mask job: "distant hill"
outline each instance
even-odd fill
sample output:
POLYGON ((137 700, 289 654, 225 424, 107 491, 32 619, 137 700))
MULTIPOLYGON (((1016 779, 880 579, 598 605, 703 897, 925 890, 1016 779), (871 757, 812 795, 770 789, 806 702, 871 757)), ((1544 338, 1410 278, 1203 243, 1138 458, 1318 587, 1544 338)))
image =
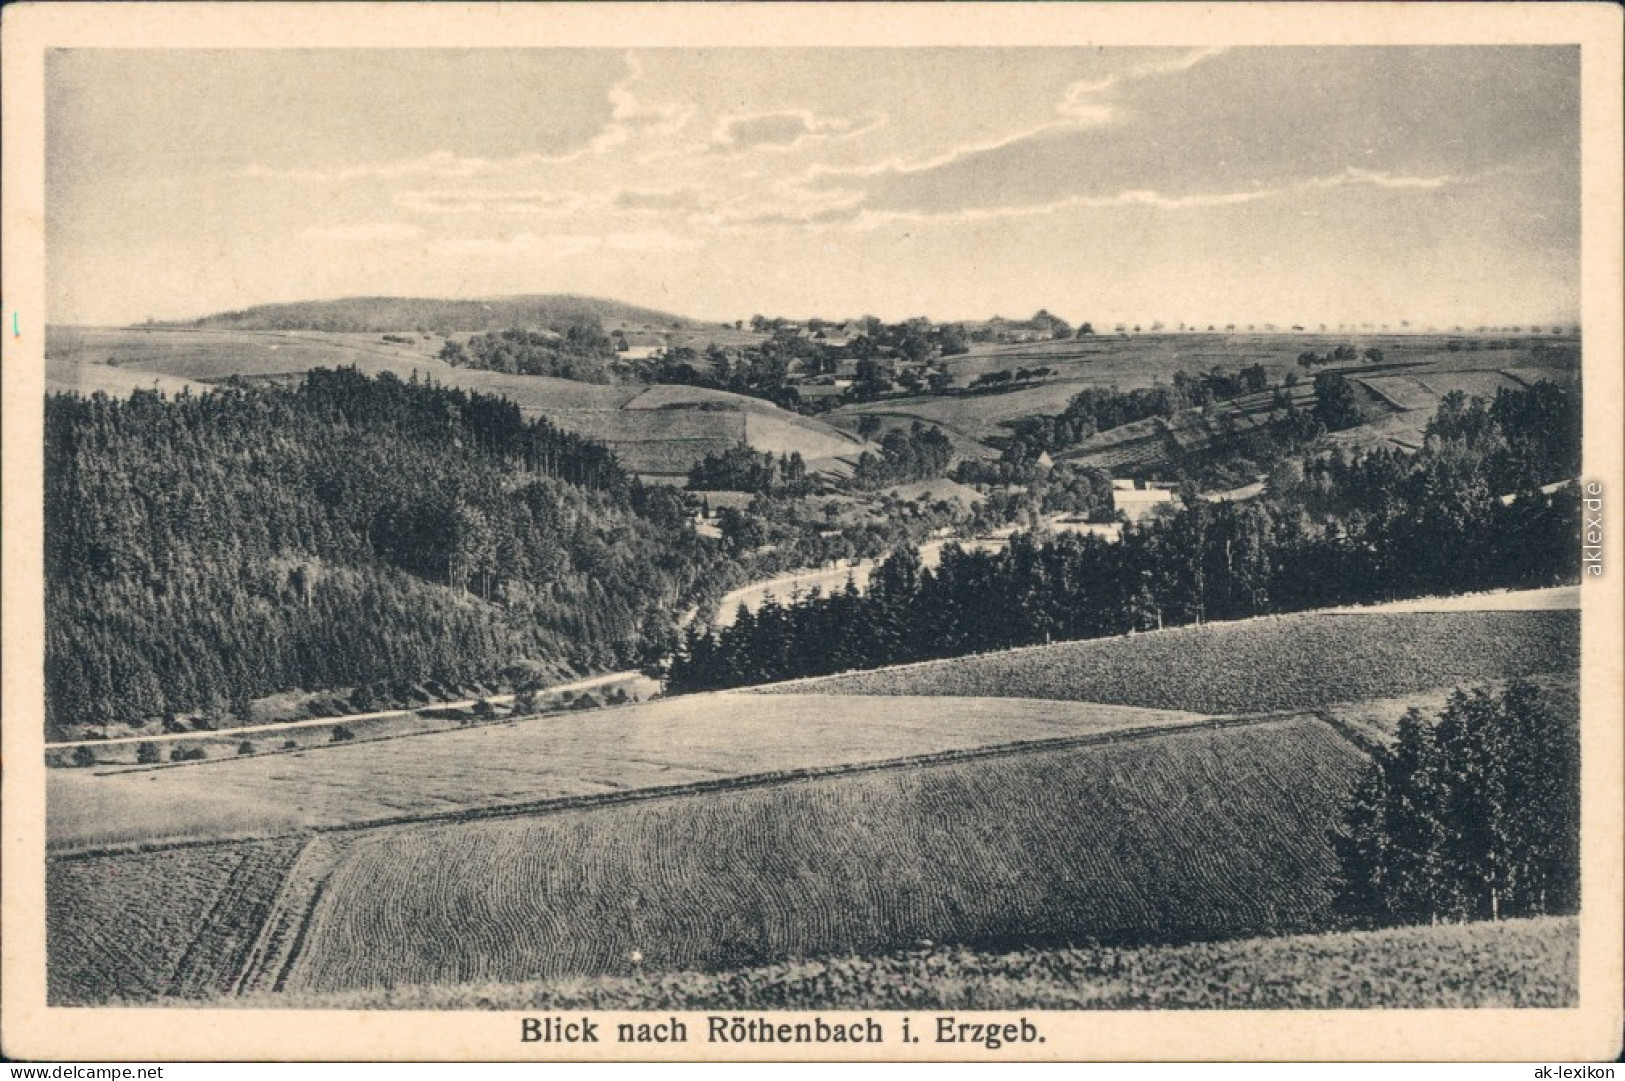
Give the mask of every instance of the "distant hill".
POLYGON ((692 319, 607 299, 560 294, 461 299, 442 299, 399 297, 363 297, 264 305, 206 316, 189 323, 167 325, 251 330, 316 331, 339 333, 371 333, 397 331, 444 334, 481 332, 518 327, 539 327, 586 318, 597 318, 606 329, 652 329, 691 331, 712 326, 692 319))
POLYGON ((835 428, 819 419, 788 412, 766 401, 729 392, 695 387, 592 383, 450 366, 434 355, 441 343, 416 336, 381 342, 376 333, 275 330, 219 325, 181 328, 47 328, 46 377, 49 390, 125 397, 139 389, 159 389, 174 393, 189 383, 198 388, 235 377, 282 382, 317 368, 354 367, 371 376, 387 371, 404 381, 416 375, 444 385, 506 398, 516 403, 527 417, 544 416, 559 427, 606 444, 634 474, 671 483, 683 483, 690 467, 708 453, 719 453, 742 440, 758 450, 777 454, 800 453, 812 471, 844 476, 868 444, 861 437, 835 428))

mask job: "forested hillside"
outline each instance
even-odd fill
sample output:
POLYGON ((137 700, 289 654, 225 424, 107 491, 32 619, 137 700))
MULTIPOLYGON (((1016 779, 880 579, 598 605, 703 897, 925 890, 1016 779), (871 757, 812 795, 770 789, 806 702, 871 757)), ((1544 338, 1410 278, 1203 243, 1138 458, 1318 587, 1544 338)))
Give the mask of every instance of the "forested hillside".
POLYGON ((390 377, 319 369, 294 388, 229 386, 199 397, 138 392, 126 401, 58 395, 46 400, 45 496, 47 724, 109 723, 196 709, 220 710, 272 692, 379 682, 437 682, 448 687, 493 676, 523 657, 586 670, 625 666, 670 648, 680 613, 725 583, 718 557, 691 530, 681 493, 639 485, 603 447, 522 416, 511 401, 390 377))
POLYGON ((499 331, 515 327, 544 327, 560 320, 614 322, 670 329, 692 329, 705 325, 679 316, 606 299, 567 295, 522 295, 479 299, 440 299, 401 297, 361 297, 264 305, 206 316, 191 323, 195 326, 288 331, 367 332, 409 331, 442 334, 499 331))

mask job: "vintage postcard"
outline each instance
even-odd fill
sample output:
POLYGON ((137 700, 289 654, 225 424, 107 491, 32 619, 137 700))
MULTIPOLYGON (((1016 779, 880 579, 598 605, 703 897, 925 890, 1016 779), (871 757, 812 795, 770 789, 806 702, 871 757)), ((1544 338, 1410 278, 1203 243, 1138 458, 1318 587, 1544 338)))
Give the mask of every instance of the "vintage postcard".
POLYGON ((1622 1015, 1621 11, 1617 5, 41 4, 4 9, 4 1054, 17 1059, 936 1059, 1613 1059, 1622 1015))

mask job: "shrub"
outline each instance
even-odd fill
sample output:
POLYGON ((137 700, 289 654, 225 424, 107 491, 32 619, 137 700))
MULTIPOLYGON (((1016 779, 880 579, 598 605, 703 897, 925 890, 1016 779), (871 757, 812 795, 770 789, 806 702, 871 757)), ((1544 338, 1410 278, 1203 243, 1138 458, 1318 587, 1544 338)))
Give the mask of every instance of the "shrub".
POLYGON ((245 740, 239 743, 237 750, 237 755, 250 755, 254 754, 256 749, 254 744, 250 741, 245 740))
POLYGON ((137 745, 136 754, 136 760, 138 764, 147 765, 159 763, 161 759, 159 747, 153 742, 142 742, 137 745))
POLYGON ((333 728, 331 732, 331 742, 335 743, 349 741, 355 738, 353 731, 342 725, 338 725, 333 728))
POLYGON ((89 767, 97 764, 97 758, 90 747, 80 746, 74 750, 72 757, 73 765, 80 767, 89 767))

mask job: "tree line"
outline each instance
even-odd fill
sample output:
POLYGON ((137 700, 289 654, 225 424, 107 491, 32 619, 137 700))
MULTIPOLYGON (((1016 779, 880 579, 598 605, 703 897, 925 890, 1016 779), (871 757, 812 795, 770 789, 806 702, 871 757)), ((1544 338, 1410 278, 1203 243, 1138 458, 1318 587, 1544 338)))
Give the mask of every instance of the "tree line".
POLYGON ((521 415, 513 402, 383 374, 373 380, 350 369, 310 372, 294 387, 228 385, 201 395, 50 396, 45 409, 46 711, 49 725, 126 722, 189 710, 222 710, 277 691, 434 680, 448 688, 494 678, 519 658, 544 658, 582 671, 627 666, 664 654, 677 641, 678 616, 726 588, 732 564, 691 530, 687 496, 668 488, 644 486, 624 472, 606 448, 521 415))
POLYGON ((949 544, 936 568, 924 569, 914 548, 898 549, 873 575, 864 594, 854 588, 745 611, 726 629, 691 627, 668 669, 668 687, 675 691, 705 690, 1060 640, 1097 637, 1183 624, 1416 596, 1567 583, 1577 576, 1578 495, 1572 487, 1547 494, 1535 486, 1573 476, 1579 453, 1578 402, 1566 389, 1547 384, 1522 392, 1503 391, 1491 404, 1446 399, 1417 454, 1387 450, 1352 458, 1336 452, 1252 502, 1209 503, 1190 494, 1169 516, 1125 528, 1118 543, 1093 536, 1017 534, 1001 552, 974 552, 949 544), (1515 481, 1516 498, 1503 500, 1496 486, 1515 481))
POLYGON ((1025 417, 1011 423, 1010 456, 1035 457, 1042 452, 1055 452, 1075 446, 1094 434, 1153 417, 1167 418, 1184 409, 1197 408, 1265 390, 1269 386, 1267 373, 1262 365, 1257 364, 1232 372, 1219 368, 1194 375, 1176 371, 1171 382, 1123 391, 1115 387, 1088 387, 1074 396, 1060 414, 1025 417))
POLYGON ((1518 681, 1498 695, 1486 690, 1456 691, 1437 718, 1427 719, 1414 707, 1400 722, 1394 744, 1375 748, 1371 762, 1349 798, 1341 824, 1331 839, 1339 867, 1334 907, 1340 916, 1358 925, 1374 926, 1507 918, 1576 912, 1579 905, 1579 736, 1576 712, 1560 709, 1534 685, 1518 681))

